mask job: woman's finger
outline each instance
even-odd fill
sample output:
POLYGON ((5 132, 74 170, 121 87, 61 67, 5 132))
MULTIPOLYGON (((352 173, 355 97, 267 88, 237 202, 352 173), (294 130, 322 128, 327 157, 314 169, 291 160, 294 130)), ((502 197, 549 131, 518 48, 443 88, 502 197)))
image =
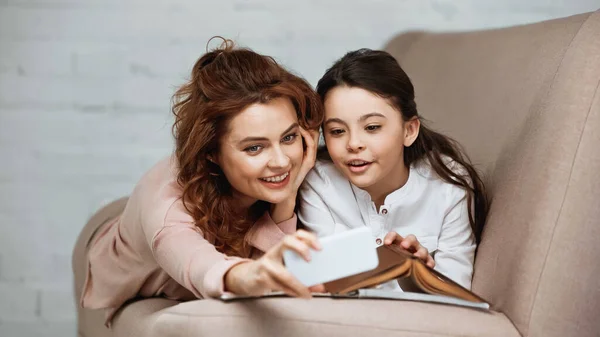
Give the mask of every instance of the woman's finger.
POLYGON ((300 132, 304 142, 305 142, 307 149, 315 146, 315 139, 314 134, 307 130, 301 127, 299 127, 300 132))
POLYGON ((309 287, 309 290, 314 293, 325 293, 326 291, 325 286, 322 284, 318 284, 320 285, 316 285, 309 287))
POLYGON ((317 237, 314 233, 309 232, 305 230, 299 229, 295 234, 295 236, 306 243, 311 247, 316 250, 321 250, 322 248, 317 237))
POLYGON ((309 131, 313 139, 313 142, 316 144, 314 145, 318 145, 318 144, 320 133, 318 129, 316 130, 311 130, 309 131))
POLYGON ((265 263, 264 268, 265 271, 264 278, 262 281, 266 288, 270 291, 282 291, 289 296, 296 297, 301 296, 301 294, 290 287, 286 284, 279 281, 272 275, 276 275, 281 272, 277 264, 271 263, 270 261, 265 263))
POLYGON ((280 286, 282 290, 290 292, 291 294, 295 294, 294 296, 305 298, 310 298, 311 296, 309 289, 298 280, 286 269, 282 266, 276 266, 270 270, 270 277, 280 286))
POLYGON ((300 127, 300 132, 304 141, 306 145, 306 149, 304 155, 296 181, 297 188, 299 187, 306 175, 314 166, 316 162, 316 155, 317 151, 316 148, 316 144, 313 139, 311 134, 307 131, 300 127))
POLYGON ((303 160, 309 163, 307 165, 313 162, 313 166, 316 159, 316 155, 317 141, 315 141, 315 139, 314 134, 300 127, 300 131, 305 142, 306 146, 306 150, 304 158, 306 160, 303 160))
POLYGON ((288 235, 282 240, 280 248, 278 251, 279 253, 279 258, 283 258, 283 251, 287 249, 291 250, 295 252, 304 258, 308 263, 311 259, 311 256, 309 246, 307 243, 292 235, 288 235))
POLYGON ((303 137, 307 143, 311 143, 314 147, 318 142, 319 136, 320 134, 318 129, 316 130, 309 129, 309 130, 300 127, 300 131, 303 137))
POLYGON ((269 282, 271 286, 269 287, 274 291, 281 291, 285 293, 287 295, 291 297, 301 297, 301 294, 285 284, 280 282, 276 279, 272 277, 269 282))

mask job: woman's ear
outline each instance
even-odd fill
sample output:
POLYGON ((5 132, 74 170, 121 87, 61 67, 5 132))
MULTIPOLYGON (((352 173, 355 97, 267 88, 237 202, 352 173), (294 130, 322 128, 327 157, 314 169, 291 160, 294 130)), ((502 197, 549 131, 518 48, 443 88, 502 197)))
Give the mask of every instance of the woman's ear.
POLYGON ((213 171, 208 173, 210 174, 209 175, 217 177, 221 175, 222 172, 221 167, 218 162, 217 156, 216 156, 212 154, 208 154, 206 157, 209 162, 215 166, 216 167, 211 167, 211 165, 209 165, 209 171, 213 171))
POLYGON ((404 123, 404 146, 406 147, 410 147, 418 137, 420 129, 420 121, 418 117, 414 115, 414 117, 404 123))
POLYGON ((220 166, 218 160, 217 156, 216 156, 213 154, 208 154, 207 157, 208 161, 209 161, 214 164, 218 166, 220 166))

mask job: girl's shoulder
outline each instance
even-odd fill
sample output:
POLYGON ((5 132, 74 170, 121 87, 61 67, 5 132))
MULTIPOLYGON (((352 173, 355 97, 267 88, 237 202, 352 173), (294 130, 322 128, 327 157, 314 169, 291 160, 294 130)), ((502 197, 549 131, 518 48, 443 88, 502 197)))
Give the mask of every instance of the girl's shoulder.
MULTIPOLYGON (((442 178, 431 164, 428 159, 423 159, 416 162, 411 165, 411 174, 415 173, 419 176, 421 181, 420 184, 426 190, 435 191, 446 200, 452 204, 464 198, 466 194, 466 190, 462 187, 452 183, 447 180, 442 178)), ((471 180, 467 169, 460 163, 447 156, 442 156, 442 160, 445 166, 455 175, 448 178, 457 181, 456 176, 466 178, 467 183, 471 185, 471 180)))
POLYGON ((308 184, 314 189, 320 189, 335 188, 336 186, 347 185, 348 181, 338 170, 332 162, 327 160, 317 160, 313 169, 309 172, 305 178, 304 184, 308 184))
MULTIPOLYGON (((411 164, 411 172, 415 172, 427 179, 440 180, 442 179, 438 174, 428 158, 423 158, 411 164)), ((444 165, 457 176, 469 177, 467 169, 462 165, 450 157, 442 154, 441 158, 444 165)))

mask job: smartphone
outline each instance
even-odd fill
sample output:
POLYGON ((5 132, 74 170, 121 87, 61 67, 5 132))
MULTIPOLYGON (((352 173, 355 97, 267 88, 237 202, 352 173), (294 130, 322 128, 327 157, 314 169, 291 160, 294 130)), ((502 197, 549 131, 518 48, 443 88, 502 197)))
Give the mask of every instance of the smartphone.
POLYGON ((374 240, 371 229, 367 227, 361 227, 355 229, 319 238, 322 250, 318 251, 310 249, 311 261, 307 262, 302 256, 291 250, 284 251, 283 257, 286 268, 303 284, 308 287, 342 278, 371 270, 377 267, 379 262, 376 250, 377 246, 374 240))

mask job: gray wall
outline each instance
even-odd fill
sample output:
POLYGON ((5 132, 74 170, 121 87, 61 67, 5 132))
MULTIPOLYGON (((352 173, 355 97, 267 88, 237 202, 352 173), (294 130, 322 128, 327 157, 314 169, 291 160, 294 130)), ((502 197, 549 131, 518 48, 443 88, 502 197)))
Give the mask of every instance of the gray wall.
POLYGON ((193 63, 205 49, 208 38, 214 35, 223 35, 263 53, 271 55, 315 84, 326 67, 348 50, 364 47, 380 48, 393 34, 411 29, 462 30, 508 26, 576 14, 600 8, 600 0, 545 1, 541 0, 383 0, 363 1, 341 0, 317 1, 247 0, 196 1, 190 0, 0 0, 0 336, 75 336, 75 313, 71 291, 70 253, 76 236, 90 214, 109 200, 127 194, 143 172, 171 150, 169 99, 174 90, 186 77, 193 63))

